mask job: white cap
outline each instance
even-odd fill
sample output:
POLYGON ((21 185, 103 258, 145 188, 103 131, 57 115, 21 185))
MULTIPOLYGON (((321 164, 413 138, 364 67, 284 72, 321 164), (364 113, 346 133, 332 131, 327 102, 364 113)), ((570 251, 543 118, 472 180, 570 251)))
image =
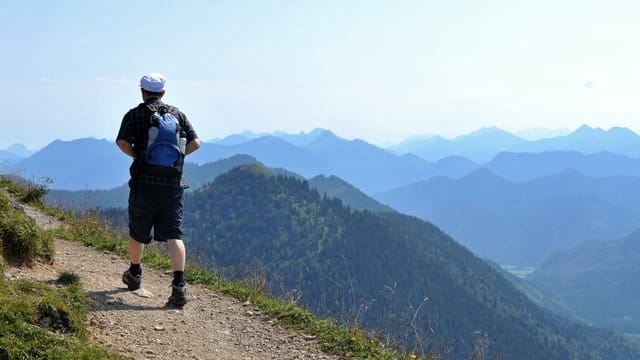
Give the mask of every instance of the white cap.
POLYGON ((166 79, 164 75, 160 73, 146 73, 140 80, 140 87, 146 91, 155 92, 160 92, 164 91, 166 83, 166 79))

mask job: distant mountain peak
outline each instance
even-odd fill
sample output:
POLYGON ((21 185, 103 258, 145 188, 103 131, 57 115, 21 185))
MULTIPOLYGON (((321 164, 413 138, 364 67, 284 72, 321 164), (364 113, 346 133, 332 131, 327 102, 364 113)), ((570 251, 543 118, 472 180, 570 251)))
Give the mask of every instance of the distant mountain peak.
POLYGON ((28 150, 26 146, 22 144, 13 144, 6 150, 10 153, 19 157, 27 157, 33 154, 33 151, 28 150))
POLYGON ((611 127, 608 131, 608 133, 615 135, 625 136, 638 137, 638 134, 637 134, 633 131, 627 128, 623 127, 611 127))
POLYGON ((329 130, 325 130, 311 142, 308 144, 310 147, 314 147, 320 145, 326 146, 328 144, 332 144, 338 141, 342 140, 342 139, 329 130))
POLYGON ((637 138, 638 136, 636 133, 627 128, 623 127, 612 127, 607 130, 597 127, 591 127, 587 125, 582 125, 572 133, 567 136, 574 136, 572 137, 581 136, 595 136, 614 137, 618 137, 637 138))
POLYGON ((604 129, 596 127, 591 127, 585 124, 583 124, 571 134, 569 135, 591 135, 600 133, 601 134, 606 132, 604 129))
POLYGON ((506 135, 510 137, 517 138, 518 138, 518 136, 494 126, 489 126, 491 127, 483 127, 474 131, 473 131, 466 135, 461 136, 460 138, 465 137, 476 137, 487 136, 506 135))

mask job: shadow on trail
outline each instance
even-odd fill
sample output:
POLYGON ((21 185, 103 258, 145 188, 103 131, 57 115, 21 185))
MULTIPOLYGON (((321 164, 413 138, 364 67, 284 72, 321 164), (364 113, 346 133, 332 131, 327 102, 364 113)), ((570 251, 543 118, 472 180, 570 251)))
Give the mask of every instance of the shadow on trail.
POLYGON ((123 302, 122 299, 115 296, 116 295, 131 292, 125 288, 120 288, 118 289, 103 291, 89 291, 88 294, 92 301, 91 308, 95 311, 108 311, 119 310, 123 311, 134 310, 172 310, 164 306, 165 305, 159 306, 135 305, 123 302))

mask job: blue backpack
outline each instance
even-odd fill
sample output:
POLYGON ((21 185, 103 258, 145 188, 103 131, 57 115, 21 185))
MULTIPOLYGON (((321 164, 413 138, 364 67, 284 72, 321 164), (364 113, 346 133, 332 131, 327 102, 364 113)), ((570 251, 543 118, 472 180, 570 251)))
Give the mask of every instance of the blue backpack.
POLYGON ((157 108, 149 106, 153 113, 150 119, 150 123, 148 131, 148 143, 143 157, 146 169, 148 173, 161 176, 174 176, 182 173, 186 147, 186 137, 176 117, 168 108, 164 106, 157 108))

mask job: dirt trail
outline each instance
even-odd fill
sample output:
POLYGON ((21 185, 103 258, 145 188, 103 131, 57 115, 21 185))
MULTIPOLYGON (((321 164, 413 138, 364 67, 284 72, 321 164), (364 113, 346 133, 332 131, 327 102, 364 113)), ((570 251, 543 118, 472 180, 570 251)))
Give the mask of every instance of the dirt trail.
MULTIPOLYGON (((37 265, 31 268, 9 268, 5 274, 10 278, 26 277, 44 281, 55 280, 61 271, 71 271, 80 276, 82 283, 92 300, 92 308, 87 317, 87 328, 95 339, 114 351, 135 359, 337 359, 338 357, 321 352, 313 337, 281 328, 274 319, 262 314, 258 309, 198 285, 188 285, 189 303, 181 310, 163 308, 170 293, 171 276, 143 266, 142 289, 135 292, 128 291, 121 281, 121 274, 128 266, 128 261, 112 254, 98 251, 66 240, 56 240, 56 254, 53 266, 37 265)), ((27 206, 22 205, 24 212, 35 220, 38 225, 44 228, 62 226, 61 222, 27 206)))

